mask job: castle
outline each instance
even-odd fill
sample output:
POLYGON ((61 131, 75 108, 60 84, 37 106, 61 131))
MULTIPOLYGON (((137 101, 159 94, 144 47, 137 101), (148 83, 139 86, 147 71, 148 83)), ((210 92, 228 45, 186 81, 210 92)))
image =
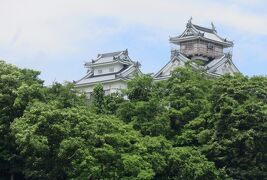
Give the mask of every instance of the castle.
POLYGON ((139 68, 140 66, 139 62, 132 61, 128 54, 128 49, 123 51, 114 52, 110 53, 98 54, 97 58, 92 60, 89 62, 85 63, 85 66, 88 70, 86 76, 76 82, 75 81, 75 85, 76 89, 80 90, 86 93, 87 98, 90 99, 93 89, 95 85, 101 83, 105 92, 105 95, 120 91, 122 89, 127 88, 127 80, 131 79, 136 74, 142 74, 139 68))
MULTIPOLYGON (((169 41, 172 46, 171 53, 171 57, 169 62, 153 76, 154 80, 163 80, 168 79, 171 75, 171 71, 180 66, 184 66, 188 61, 193 68, 203 68, 207 74, 214 76, 219 76, 227 73, 231 74, 238 73, 239 71, 232 61, 232 54, 233 42, 219 36, 212 22, 212 27, 208 28, 196 25, 192 23, 192 17, 188 22, 184 31, 181 35, 174 37, 170 37, 169 41)), ((90 62, 85 63, 85 66, 88 70, 87 74, 81 79, 75 82, 75 86, 77 89, 85 92, 89 99, 93 91, 93 87, 100 82, 103 86, 106 95, 127 88, 127 80, 131 79, 136 74, 143 74, 139 69, 140 65, 138 62, 131 60, 128 54, 128 50, 123 51, 101 54, 100 54, 90 62)))

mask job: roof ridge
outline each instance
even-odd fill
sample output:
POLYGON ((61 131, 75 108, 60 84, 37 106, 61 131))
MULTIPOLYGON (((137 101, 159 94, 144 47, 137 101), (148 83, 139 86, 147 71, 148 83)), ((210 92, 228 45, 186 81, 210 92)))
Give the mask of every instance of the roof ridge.
MULTIPOLYGON (((220 67, 220 66, 224 63, 220 64, 223 60, 224 58, 225 60, 225 57, 227 61, 229 59, 227 58, 226 58, 225 53, 222 57, 218 58, 218 62, 215 63, 215 64, 208 68, 208 70, 212 70, 212 69, 220 67)), ((208 63, 206 66, 207 68, 208 63)), ((213 61, 214 61, 214 60, 213 59, 213 61)))
POLYGON ((213 29, 201 26, 195 24, 191 24, 198 30, 205 31, 205 32, 214 33, 215 31, 213 29))
POLYGON ((102 57, 110 57, 118 55, 121 53, 125 52, 127 50, 123 50, 121 51, 117 51, 104 53, 98 54, 97 58, 102 57))

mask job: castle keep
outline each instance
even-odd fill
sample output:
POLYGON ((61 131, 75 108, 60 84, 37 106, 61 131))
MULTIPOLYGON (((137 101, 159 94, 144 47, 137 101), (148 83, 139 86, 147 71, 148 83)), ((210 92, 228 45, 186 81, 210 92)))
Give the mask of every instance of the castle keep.
POLYGON ((233 74, 239 72, 239 71, 233 63, 232 58, 232 54, 233 42, 221 37, 218 34, 212 22, 212 28, 208 28, 199 26, 192 23, 190 18, 188 22, 184 31, 181 35, 174 37, 170 37, 169 41, 172 45, 170 61, 157 73, 155 74, 154 79, 159 80, 169 78, 172 70, 179 66, 183 66, 187 62, 191 62, 190 64, 195 68, 204 68, 208 74, 215 76, 219 76, 228 73, 233 74))
MULTIPOLYGON (((219 36, 212 22, 211 24, 211 28, 208 28, 193 24, 191 18, 188 22, 184 31, 181 35, 174 37, 170 37, 169 41, 172 47, 171 50, 171 57, 168 63, 152 77, 156 80, 161 80, 168 79, 171 75, 171 71, 180 66, 184 66, 188 62, 194 68, 199 68, 204 69, 207 74, 214 76, 219 76, 227 73, 231 74, 238 73, 239 71, 232 61, 232 54, 233 42, 219 36)), ((85 63, 85 66, 88 70, 87 75, 81 79, 75 82, 76 88, 85 92, 89 99, 95 84, 101 83, 103 86, 106 94, 117 92, 127 87, 127 80, 131 79, 135 73, 142 74, 139 68, 140 64, 132 60, 131 59, 128 54, 128 49, 123 51, 100 54, 90 62, 85 63)))

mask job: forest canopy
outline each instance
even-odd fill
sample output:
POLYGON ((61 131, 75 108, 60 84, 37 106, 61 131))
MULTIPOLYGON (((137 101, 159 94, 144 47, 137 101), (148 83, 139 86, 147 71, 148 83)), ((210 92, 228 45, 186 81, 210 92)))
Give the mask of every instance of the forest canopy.
POLYGON ((101 84, 97 85, 94 90, 92 99, 89 103, 82 93, 76 91, 74 85, 70 83, 54 83, 47 87, 38 76, 40 72, 28 69, 21 69, 0 60, 0 179, 7 179, 123 179, 267 179, 267 77, 261 76, 248 77, 241 74, 232 75, 226 75, 216 78, 207 75, 201 71, 187 67, 174 69, 170 80, 155 82, 150 75, 140 75, 129 81, 127 89, 121 93, 104 96, 104 91, 101 84))

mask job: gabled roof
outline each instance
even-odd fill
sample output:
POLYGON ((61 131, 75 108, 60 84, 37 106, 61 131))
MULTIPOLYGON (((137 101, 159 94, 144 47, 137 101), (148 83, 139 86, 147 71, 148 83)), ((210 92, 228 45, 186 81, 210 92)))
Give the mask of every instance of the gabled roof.
POLYGON ((97 58, 102 57, 100 58, 111 57, 117 56, 122 53, 127 53, 127 50, 123 50, 125 51, 110 52, 108 53, 98 54, 97 58))
POLYGON ((228 66, 231 70, 232 71, 228 70, 229 72, 227 73, 239 73, 239 71, 232 61, 230 57, 226 55, 223 55, 222 57, 215 59, 209 63, 204 66, 206 67, 204 67, 208 73, 214 74, 214 73, 219 75, 223 75, 223 73, 219 73, 218 70, 223 66, 227 64, 228 66))
POLYGON ((101 83, 105 82, 118 81, 127 79, 130 74, 134 72, 141 73, 139 66, 140 64, 131 60, 128 55, 128 51, 126 49, 125 51, 121 51, 109 53, 101 54, 98 55, 96 60, 94 60, 88 64, 85 64, 86 67, 89 67, 88 71, 86 76, 75 82, 76 86, 83 86, 97 83, 101 82, 101 83), (120 70, 116 72, 94 75, 93 71, 89 70, 98 63, 98 65, 116 63, 118 62, 124 64, 120 70))
POLYGON ((213 42, 216 43, 221 44, 226 47, 230 47, 233 46, 233 42, 231 41, 226 40, 226 38, 223 38, 218 35, 213 23, 212 24, 212 28, 208 28, 193 24, 192 23, 190 19, 189 22, 188 22, 185 30, 181 35, 174 37, 170 37, 170 39, 169 39, 171 43, 177 43, 192 40, 196 39, 200 39, 213 42))
POLYGON ((198 25, 192 24, 193 27, 200 31, 211 33, 215 33, 213 32, 217 30, 213 29, 212 29, 204 27, 198 25))
POLYGON ((222 56, 217 58, 216 58, 206 64, 205 67, 207 69, 211 69, 212 68, 220 62, 222 62, 222 61, 225 57, 225 55, 222 56))
MULTIPOLYGON (((174 64, 175 61, 179 61, 183 63, 181 64, 186 64, 186 63, 191 60, 189 59, 182 54, 183 53, 176 52, 176 55, 173 56, 169 62, 154 75, 155 80, 156 79, 160 79, 165 78, 165 74, 164 76, 163 74, 173 68, 173 66, 178 67, 178 66, 174 64)), ((193 65, 194 66, 196 66, 195 62, 193 65)), ((167 75, 168 78, 171 75, 167 75)))
POLYGON ((130 65, 132 66, 129 66, 116 73, 104 74, 106 75, 89 76, 87 75, 81 79, 75 82, 76 87, 91 84, 101 83, 113 81, 127 80, 129 75, 132 73, 136 72, 141 74, 141 71, 134 65, 130 65))
POLYGON ((132 62, 133 62, 128 55, 128 51, 126 48, 126 50, 114 52, 108 53, 98 54, 97 58, 96 59, 92 59, 91 62, 87 62, 86 61, 85 66, 89 67, 92 66, 98 66, 103 64, 107 64, 118 63, 118 62, 124 64, 128 64, 132 62))
POLYGON ((163 80, 169 78, 171 75, 167 73, 166 75, 166 72, 170 71, 175 68, 181 66, 183 66, 187 63, 185 62, 190 62, 190 65, 194 68, 199 69, 197 68, 202 68, 207 71, 206 72, 207 74, 215 76, 219 76, 224 74, 227 73, 233 74, 234 73, 238 73, 239 71, 235 65, 233 63, 230 57, 226 55, 224 55, 216 59, 212 60, 208 63, 207 64, 202 66, 195 63, 191 60, 186 57, 181 53, 177 52, 171 59, 159 72, 154 75, 154 79, 157 80, 163 80), (228 69, 226 69, 226 72, 219 71, 221 67, 227 64, 228 65, 228 69), (179 61, 182 63, 175 63, 175 61, 179 61))

